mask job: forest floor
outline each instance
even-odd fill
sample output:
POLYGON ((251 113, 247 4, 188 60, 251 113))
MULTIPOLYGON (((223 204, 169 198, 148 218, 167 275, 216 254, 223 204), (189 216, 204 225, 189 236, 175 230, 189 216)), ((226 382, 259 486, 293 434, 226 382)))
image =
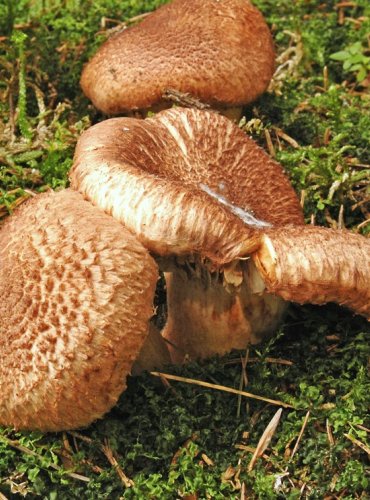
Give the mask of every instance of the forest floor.
MULTIPOLYGON (((368 322, 332 304, 322 307, 292 305, 284 324, 272 339, 247 351, 180 367, 168 367, 166 373, 214 384, 210 389, 179 381, 170 381, 147 374, 129 379, 128 388, 116 407, 104 418, 83 431, 45 434, 0 428, 0 499, 12 498, 79 499, 234 499, 269 498, 366 499, 369 491, 370 420, 368 411, 370 400, 368 322), (268 447, 257 461, 252 460, 263 433, 279 407, 222 391, 222 386, 240 389, 292 405, 283 411, 268 447)), ((283 164, 302 201, 307 223, 350 229, 364 235, 369 234, 370 168, 370 5, 367 0, 344 1, 296 0, 255 0, 273 31, 278 57, 276 74, 268 92, 245 111, 240 126, 283 164)), ((78 83, 82 66, 111 32, 141 20, 139 16, 165 2, 158 0, 7 0, 0 5, 0 224, 23 201, 43 190, 65 188, 75 145, 81 132, 103 118, 83 96, 78 83)))

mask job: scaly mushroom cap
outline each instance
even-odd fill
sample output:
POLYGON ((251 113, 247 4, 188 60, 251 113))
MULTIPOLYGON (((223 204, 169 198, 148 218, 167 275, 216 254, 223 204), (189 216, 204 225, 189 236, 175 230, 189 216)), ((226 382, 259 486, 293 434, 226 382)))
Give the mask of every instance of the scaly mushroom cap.
POLYGON ((281 167, 229 120, 213 112, 177 108, 165 111, 145 120, 129 118, 116 118, 104 121, 90 128, 79 139, 70 176, 72 187, 79 191, 91 201, 120 221, 137 235, 138 239, 151 251, 161 256, 197 253, 219 265, 250 254, 259 247, 261 231, 272 225, 303 224, 302 212, 296 195, 281 167))
POLYGON ((288 300, 300 303, 309 302, 319 304, 330 302, 336 302, 352 309, 358 313, 370 318, 370 240, 350 232, 323 228, 307 226, 303 228, 287 227, 269 230, 263 238, 263 243, 253 257, 269 292, 276 294, 288 300))
POLYGON ((114 405, 125 386, 125 379, 146 338, 157 274, 156 265, 147 252, 122 225, 85 201, 77 192, 67 191, 41 195, 29 202, 7 220, 0 233, 0 424, 20 428, 53 431, 84 426, 103 415, 114 405))
POLYGON ((81 80, 82 89, 98 109, 108 114, 118 114, 127 110, 148 108, 162 101, 162 97, 166 90, 171 89, 190 94, 207 103, 228 107, 250 103, 265 91, 274 72, 274 50, 271 34, 260 12, 246 0, 175 0, 155 11, 138 25, 111 37, 100 49, 84 69, 81 80))

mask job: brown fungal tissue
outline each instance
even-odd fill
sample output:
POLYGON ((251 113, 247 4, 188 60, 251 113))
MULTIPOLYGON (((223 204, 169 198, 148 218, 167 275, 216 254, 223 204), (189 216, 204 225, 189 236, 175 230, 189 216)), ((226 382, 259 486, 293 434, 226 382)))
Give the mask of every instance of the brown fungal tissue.
POLYGON ((172 350, 172 360, 181 361, 185 356, 200 357, 245 347, 248 342, 256 342, 268 331, 276 327, 286 307, 282 299, 320 303, 335 300, 369 316, 369 242, 361 236, 319 228, 303 227, 303 216, 297 197, 281 167, 229 120, 212 112, 177 108, 165 111, 145 120, 129 118, 114 118, 96 125, 83 134, 78 143, 71 175, 71 184, 87 198, 127 226, 156 257, 166 274, 168 301, 168 320, 163 333, 176 347, 172 350), (346 263, 347 256, 355 250, 359 260, 351 264, 346 263))
POLYGON ((109 115, 119 114, 125 111, 150 108, 163 102, 163 95, 170 89, 189 94, 217 108, 227 108, 242 105, 253 101, 266 90, 274 71, 274 51, 272 37, 261 13, 247 0, 174 0, 149 15, 138 25, 118 33, 107 40, 83 70, 81 84, 83 91, 98 109, 109 115))
POLYGON ((114 405, 125 386, 126 377, 139 353, 147 335, 149 319, 153 313, 152 303, 157 276, 157 266, 146 250, 121 224, 84 200, 79 193, 68 190, 62 192, 40 195, 28 202, 6 221, 0 232, 0 423, 18 428, 52 431, 85 426, 104 414, 114 405))

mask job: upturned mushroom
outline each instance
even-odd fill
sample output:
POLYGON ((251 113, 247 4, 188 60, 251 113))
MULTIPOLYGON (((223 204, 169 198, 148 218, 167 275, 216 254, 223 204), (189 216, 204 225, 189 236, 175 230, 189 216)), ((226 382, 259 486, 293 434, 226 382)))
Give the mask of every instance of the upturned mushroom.
POLYGON ((369 315, 369 242, 361 236, 319 228, 304 227, 303 215, 296 195, 281 167, 229 120, 215 113, 177 108, 165 111, 145 120, 126 118, 111 119, 96 125, 83 134, 78 143, 71 175, 72 186, 135 233, 144 246, 152 252, 165 270, 168 294, 168 321, 163 334, 177 348, 172 358, 177 361, 186 356, 203 357, 243 347, 249 342, 255 342, 279 323, 285 309, 285 303, 279 296, 292 301, 322 303, 333 300, 347 305, 362 314, 369 315), (359 260, 348 265, 345 255, 340 249, 345 242, 344 252, 356 252, 359 260))
POLYGON ((157 276, 157 266, 146 250, 129 231, 111 217, 82 199, 79 193, 67 190, 62 192, 41 195, 28 202, 6 221, 0 232, 0 425, 8 425, 20 429, 39 429, 45 431, 54 431, 85 426, 103 415, 114 405, 125 386, 126 378, 146 339, 149 319, 153 315, 152 302, 157 276))
POLYGON ((120 32, 107 40, 83 70, 81 84, 83 91, 98 109, 109 115, 115 115, 131 110, 146 109, 163 104, 166 91, 173 90, 189 94, 214 107, 221 109, 239 106, 253 101, 266 90, 274 70, 274 51, 272 37, 261 13, 247 0, 174 0, 148 15, 140 24, 120 32))

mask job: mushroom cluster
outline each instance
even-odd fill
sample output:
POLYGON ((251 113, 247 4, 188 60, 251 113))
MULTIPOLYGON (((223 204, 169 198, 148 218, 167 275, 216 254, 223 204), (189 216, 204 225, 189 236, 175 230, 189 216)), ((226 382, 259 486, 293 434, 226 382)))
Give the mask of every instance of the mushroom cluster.
MULTIPOLYGON (((189 357, 199 359, 258 341, 280 323, 288 301, 320 303, 335 301, 370 318, 370 241, 349 232, 305 226, 299 201, 282 168, 228 119, 213 111, 173 108, 143 120, 135 118, 112 118, 91 127, 79 139, 70 176, 72 189, 41 195, 30 201, 7 220, 0 232, 0 424, 29 429, 60 430, 85 426, 111 409, 124 389, 127 375, 136 368, 145 369, 171 361, 182 362, 189 357), (161 334, 150 323, 158 267, 166 275, 168 320, 161 334)), ((274 56, 270 33, 260 13, 246 0, 175 0, 147 17, 140 25, 109 39, 83 71, 81 83, 84 91, 98 108, 109 114, 162 104, 164 92, 170 88, 189 93, 219 109, 249 102, 264 91, 272 75, 274 56)))

